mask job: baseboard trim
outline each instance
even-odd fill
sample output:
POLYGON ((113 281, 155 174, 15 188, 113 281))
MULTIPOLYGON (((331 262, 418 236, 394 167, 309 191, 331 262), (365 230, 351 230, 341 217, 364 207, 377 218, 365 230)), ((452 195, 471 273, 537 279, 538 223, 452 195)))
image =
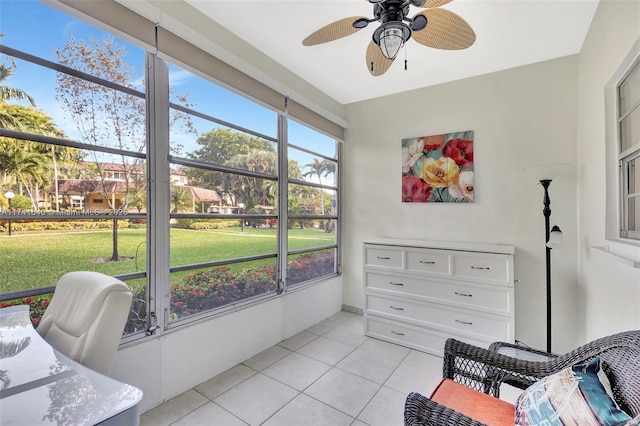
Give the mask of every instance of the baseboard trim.
POLYGON ((363 309, 361 308, 359 308, 348 305, 343 304, 342 306, 342 310, 348 312, 360 315, 363 315, 364 313, 363 309))

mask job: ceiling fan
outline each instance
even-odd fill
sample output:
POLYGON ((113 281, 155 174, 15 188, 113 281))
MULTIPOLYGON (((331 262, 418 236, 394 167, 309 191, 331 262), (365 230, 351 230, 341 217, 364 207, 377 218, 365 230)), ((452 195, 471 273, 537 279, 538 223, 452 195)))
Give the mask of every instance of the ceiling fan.
POLYGON ((434 48, 448 50, 466 49, 474 43, 476 38, 474 31, 466 21, 455 13, 438 7, 448 3, 453 0, 366 0, 373 4, 373 18, 358 16, 344 18, 322 27, 309 35, 301 43, 305 46, 311 46, 336 40, 355 33, 376 21, 381 24, 375 31, 366 51, 366 62, 369 72, 374 76, 379 76, 385 73, 392 64, 398 53, 406 41, 410 38, 423 45, 434 48), (408 17, 411 5, 424 9, 411 18, 408 17))

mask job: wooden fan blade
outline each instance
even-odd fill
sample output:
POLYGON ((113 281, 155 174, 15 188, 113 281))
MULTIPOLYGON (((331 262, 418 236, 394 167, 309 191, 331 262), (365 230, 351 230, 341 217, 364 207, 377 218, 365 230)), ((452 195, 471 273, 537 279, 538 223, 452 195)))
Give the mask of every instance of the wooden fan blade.
POLYGON ((435 8, 421 11, 416 15, 424 15, 427 19, 427 26, 422 30, 412 32, 412 38, 419 43, 434 48, 446 50, 454 50, 465 49, 471 46, 475 41, 476 37, 475 33, 468 23, 462 18, 456 14, 446 9, 435 8))
POLYGON ((361 29, 359 28, 354 28, 352 24, 359 19, 368 19, 365 17, 356 16, 342 19, 329 24, 315 31, 305 38, 302 43, 305 46, 310 46, 329 42, 355 33, 361 29))
POLYGON ((372 40, 367 47, 366 56, 366 63, 368 71, 374 76, 379 76, 385 73, 388 69, 393 63, 393 60, 390 60, 385 57, 379 47, 372 40))
POLYGON ((426 0, 424 4, 420 7, 425 8, 433 8, 441 6, 451 2, 453 0, 426 0))

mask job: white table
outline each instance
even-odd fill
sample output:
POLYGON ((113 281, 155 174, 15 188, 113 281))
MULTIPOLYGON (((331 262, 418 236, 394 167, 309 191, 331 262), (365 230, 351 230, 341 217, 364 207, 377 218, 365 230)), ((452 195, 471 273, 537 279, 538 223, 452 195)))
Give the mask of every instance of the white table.
POLYGON ((57 424, 74 425, 137 425, 139 421, 139 405, 143 395, 142 390, 96 372, 70 359, 51 347, 34 329, 30 320, 28 306, 23 305, 0 309, 0 426, 19 425, 57 424))

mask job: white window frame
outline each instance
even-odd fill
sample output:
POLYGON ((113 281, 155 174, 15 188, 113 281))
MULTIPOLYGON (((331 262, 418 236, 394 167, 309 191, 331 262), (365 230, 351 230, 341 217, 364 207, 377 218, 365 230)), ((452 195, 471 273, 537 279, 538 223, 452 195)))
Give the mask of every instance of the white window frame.
POLYGON ((605 87, 605 110, 606 158, 606 223, 605 236, 607 240, 640 247, 640 232, 636 231, 628 232, 626 219, 628 192, 626 185, 626 162, 640 156, 640 146, 637 144, 623 152, 619 151, 621 147, 619 87, 634 69, 640 68, 640 37, 639 37, 605 87))

